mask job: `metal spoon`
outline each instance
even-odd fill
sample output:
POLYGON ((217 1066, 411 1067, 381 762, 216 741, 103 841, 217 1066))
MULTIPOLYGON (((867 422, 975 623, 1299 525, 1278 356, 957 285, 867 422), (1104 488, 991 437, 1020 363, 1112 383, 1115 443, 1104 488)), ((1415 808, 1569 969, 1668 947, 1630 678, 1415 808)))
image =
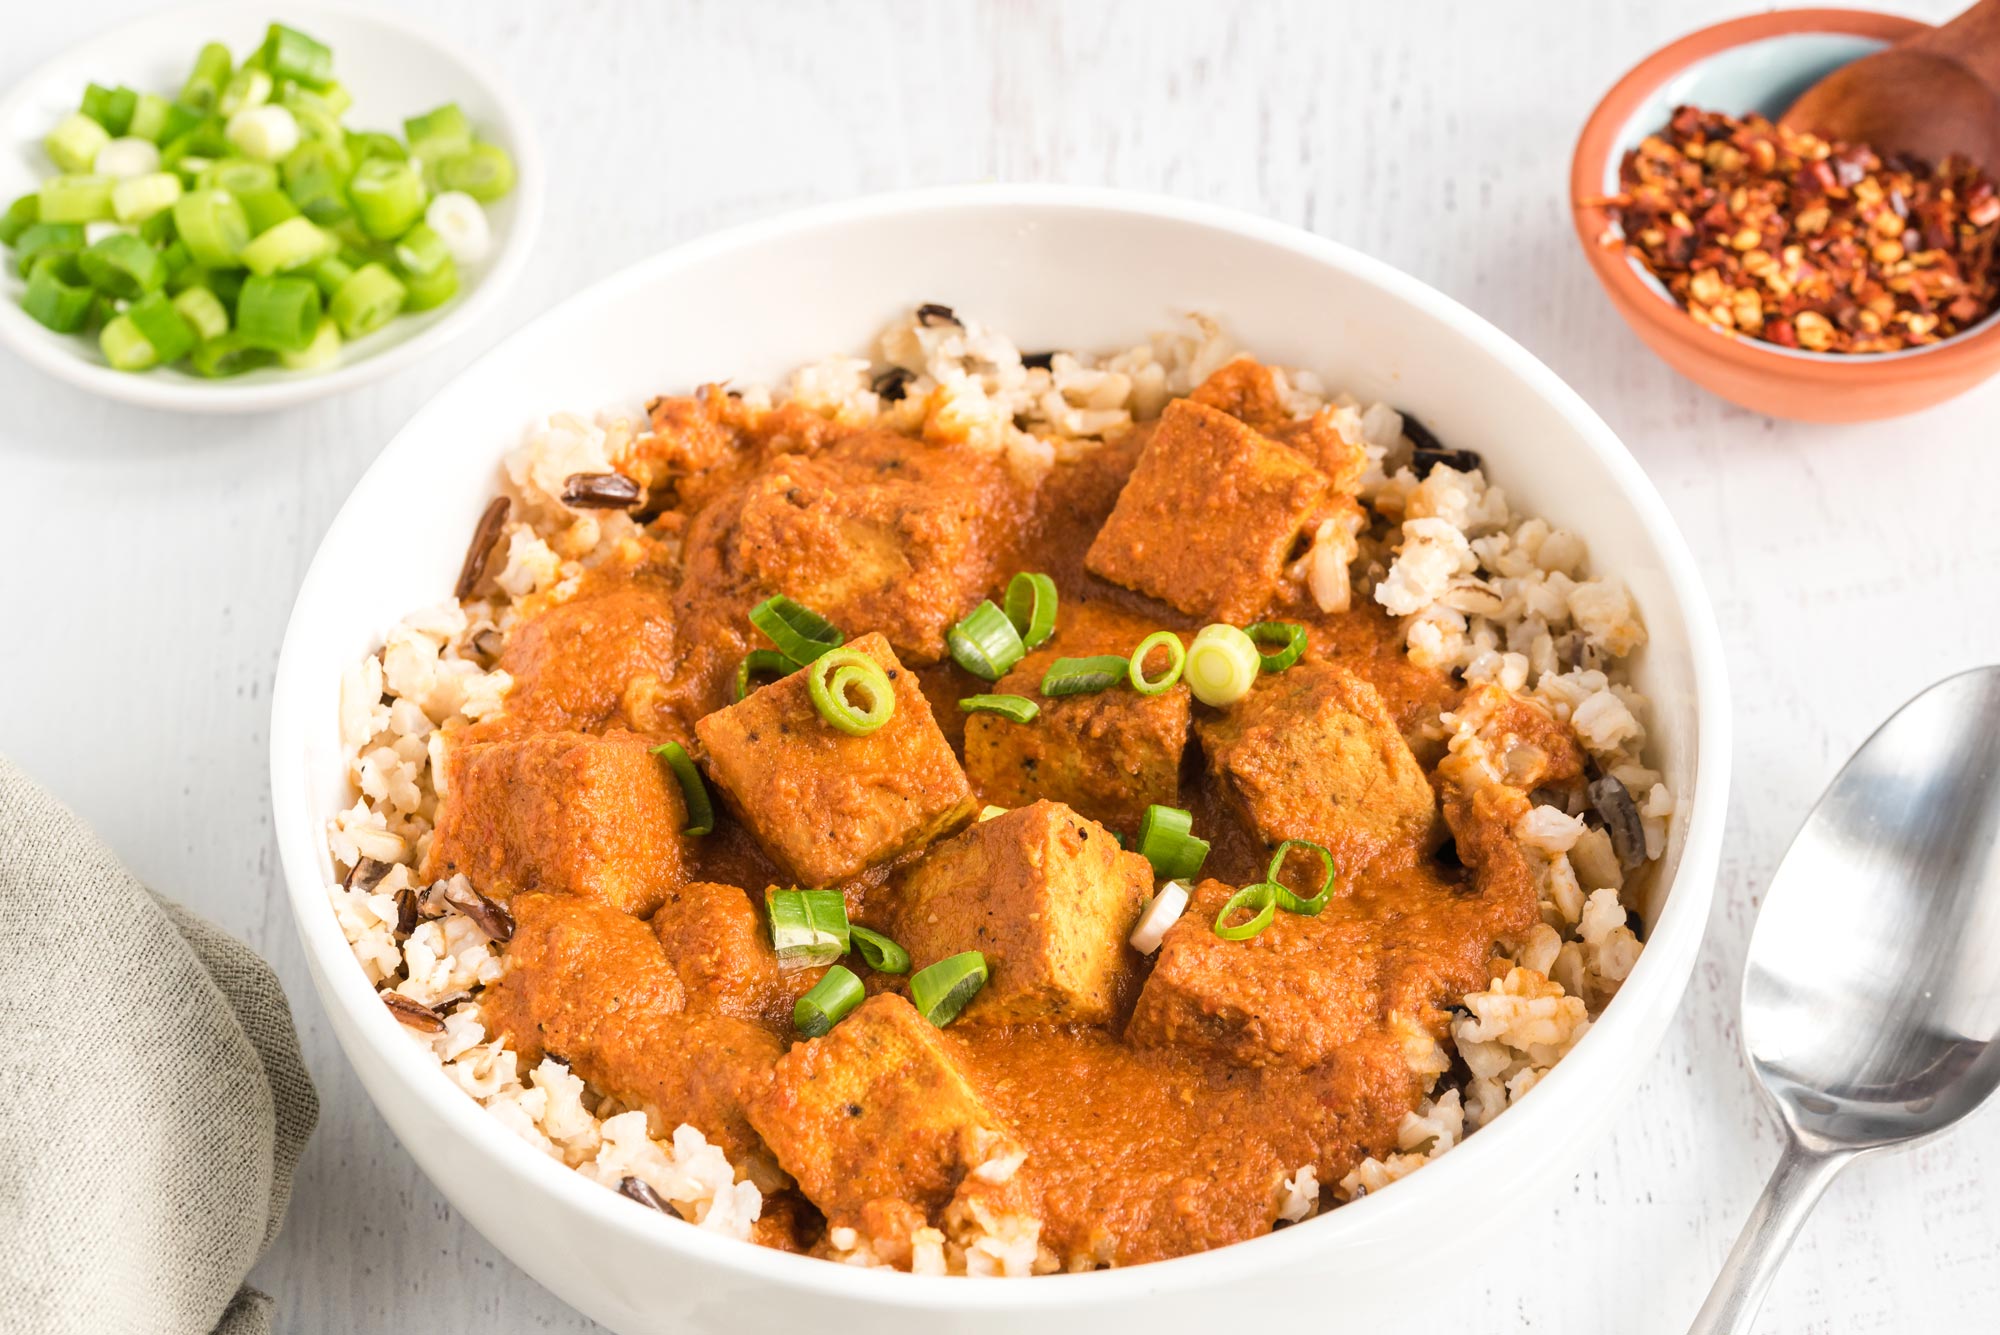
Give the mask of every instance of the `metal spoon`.
POLYGON ((1694 1335, 1747 1331, 1790 1243, 1831 1179, 1854 1157, 1941 1131, 1970 1112, 2000 1085, 2000 667, 1986 667, 1945 679, 1906 704, 1852 756, 1809 815, 1772 880, 1747 953, 1741 1027, 1753 1070, 1784 1121, 1789 1143, 1691 1330, 1694 1335))

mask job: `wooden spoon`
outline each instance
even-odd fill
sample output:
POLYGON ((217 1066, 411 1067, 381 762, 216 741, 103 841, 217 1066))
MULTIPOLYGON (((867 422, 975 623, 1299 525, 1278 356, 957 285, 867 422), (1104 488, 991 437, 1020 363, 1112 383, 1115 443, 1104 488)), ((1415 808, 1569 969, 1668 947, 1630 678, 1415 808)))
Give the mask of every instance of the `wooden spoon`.
POLYGON ((1869 145, 1882 155, 1901 152, 1934 162, 1953 152, 1990 169, 2000 168, 2000 0, 1981 0, 1955 19, 1836 70, 1806 91, 1781 118, 1784 125, 1830 140, 1869 145))

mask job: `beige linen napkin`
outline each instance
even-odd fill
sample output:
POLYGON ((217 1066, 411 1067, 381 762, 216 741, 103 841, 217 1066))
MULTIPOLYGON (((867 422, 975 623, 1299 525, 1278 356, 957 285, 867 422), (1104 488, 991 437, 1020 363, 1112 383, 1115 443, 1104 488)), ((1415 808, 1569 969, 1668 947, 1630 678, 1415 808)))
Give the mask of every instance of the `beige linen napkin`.
POLYGON ((317 1115, 317 1098, 301 1060, 287 1002, 269 968, 242 944, 144 889, 74 815, 0 757, 0 1333, 7 1335, 209 1335, 253 1335, 270 1330, 271 1300, 241 1283, 280 1225, 296 1163, 317 1115))

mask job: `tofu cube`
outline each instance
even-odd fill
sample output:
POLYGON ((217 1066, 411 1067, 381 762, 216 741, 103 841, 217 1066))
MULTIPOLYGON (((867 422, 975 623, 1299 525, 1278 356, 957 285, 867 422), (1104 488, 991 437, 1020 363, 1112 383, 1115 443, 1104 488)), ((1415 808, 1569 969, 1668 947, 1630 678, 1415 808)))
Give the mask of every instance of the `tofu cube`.
POLYGON ((937 1224, 962 1188, 1012 1175, 1020 1150, 1008 1127, 986 1106, 960 1070, 943 1037, 901 995, 880 994, 870 998, 823 1037, 797 1044, 777 1063, 768 1086, 750 1101, 748 1116, 781 1165, 834 1226, 859 1227, 869 1239, 907 1239, 912 1229, 937 1224))
POLYGON ((760 1021, 790 1033, 794 1002, 821 978, 824 968, 780 971, 763 908, 744 889, 728 884, 693 882, 671 891, 651 920, 652 928, 683 983, 689 1010, 760 1021))
POLYGON ((514 678, 505 701, 506 715, 538 730, 595 731, 612 725, 649 733, 667 730, 672 723, 665 690, 675 671, 672 604, 667 590, 637 581, 598 593, 584 593, 527 619, 509 634, 498 665, 514 678))
POLYGON ((963 951, 978 950, 986 957, 990 980, 959 1017, 961 1026, 1031 1023, 1106 1024, 1117 1015, 1122 987, 1137 960, 1126 941, 1153 886, 1152 868, 1143 857, 1119 848, 1109 831, 1059 803, 1042 801, 978 823, 932 851, 902 875, 897 904, 899 938, 919 968, 963 951))
POLYGON ((1196 725, 1208 764, 1246 825, 1269 846, 1288 839, 1312 840, 1328 848, 1343 876, 1353 876, 1392 847, 1427 853, 1436 846, 1437 802, 1430 783, 1373 686, 1332 663, 1301 663, 1282 673, 1262 676, 1248 696, 1196 725))
POLYGON ((650 740, 633 734, 561 732, 451 746, 446 755, 447 782, 422 873, 428 880, 463 874, 483 893, 497 899, 536 890, 594 899, 631 914, 649 915, 685 878, 681 828, 687 822, 679 786, 664 762, 650 754, 650 740))
POLYGON ((1038 697, 1039 682, 1055 657, 1127 652, 1148 632, 1144 627, 1125 637, 1095 637, 1082 642, 1059 634, 1056 642, 1035 652, 990 689, 1036 699, 1041 713, 1026 726, 989 713, 972 714, 965 720, 964 765, 975 789, 986 803, 1015 809, 1042 799, 1058 802, 1131 838, 1148 804, 1177 805, 1181 765, 1189 731, 1192 696, 1184 683, 1151 697, 1124 688, 1050 699, 1038 697))
POLYGON ((763 687, 738 703, 701 718, 696 727, 711 778, 766 852, 802 886, 829 886, 950 832, 970 819, 976 807, 971 789, 912 672, 902 666, 883 635, 872 633, 850 642, 850 647, 876 660, 889 676, 896 699, 892 717, 866 737, 846 734, 823 719, 812 704, 804 669, 763 687))
POLYGON ((1209 1051, 1239 1066, 1312 1068, 1379 1025, 1383 954, 1376 922, 1344 916, 1337 905, 1315 918, 1279 912, 1266 930, 1247 941, 1224 940, 1212 930, 1216 916, 1237 887, 1210 879, 1197 886, 1188 909, 1167 933, 1154 967, 1142 988, 1125 1035, 1133 1045, 1209 1051))
POLYGON ((1161 600, 1191 616, 1238 623, 1256 620, 1280 594, 1287 564, 1298 555, 1328 497, 1329 479, 1300 455, 1223 412, 1186 399, 1170 403, 1085 559, 1088 569, 1103 578, 1161 600))

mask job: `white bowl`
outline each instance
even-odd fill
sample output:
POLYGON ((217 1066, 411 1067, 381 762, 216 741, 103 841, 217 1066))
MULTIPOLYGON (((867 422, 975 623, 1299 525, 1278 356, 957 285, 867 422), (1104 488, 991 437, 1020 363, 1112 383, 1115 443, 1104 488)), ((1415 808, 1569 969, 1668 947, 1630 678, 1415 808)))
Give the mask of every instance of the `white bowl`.
POLYGON ((278 667, 272 732, 275 823, 295 912, 321 998, 369 1093, 419 1165, 468 1219, 523 1269, 590 1316, 621 1333, 838 1329, 903 1332, 1097 1329, 1214 1330, 1245 1313, 1298 1308, 1324 1330, 1438 1255, 1440 1237, 1460 1245, 1537 1181, 1559 1181, 1586 1163, 1593 1135, 1635 1085, 1683 994, 1708 913, 1724 817, 1730 742, 1724 666, 1712 614, 1691 558, 1654 488, 1605 424, 1551 372, 1478 316, 1390 267, 1303 232, 1211 207, 1102 191, 979 185, 867 199, 739 228, 657 256, 572 298, 496 348, 429 403, 383 452, 337 517, 303 585, 278 667), (724 1240, 641 1210, 530 1149, 449 1082, 379 1003, 328 908, 325 820, 349 802, 335 725, 339 675, 408 611, 448 598, 467 538, 496 484, 498 460, 542 414, 629 405, 712 378, 768 378, 833 351, 861 351, 884 322, 922 300, 948 303, 1035 347, 1119 348, 1193 309, 1215 314, 1245 348, 1415 411, 1448 442, 1478 449, 1517 503, 1587 536, 1596 568, 1627 579, 1652 632, 1636 677, 1654 701, 1658 761, 1686 805, 1674 827, 1642 959, 1598 1025, 1525 1102, 1434 1164, 1379 1194, 1272 1236, 1176 1261, 1093 1274, 1007 1281, 926 1278, 849 1268, 724 1240), (1345 1278, 1337 1312, 1327 1302, 1327 1278, 1345 1278))
MULTIPOLYGON (((404 117, 456 101, 480 136, 508 150, 516 165, 515 189, 488 209, 494 248, 485 263, 463 271, 461 291, 452 301, 430 311, 399 317, 382 330, 343 346, 338 364, 318 373, 265 368, 219 381, 171 367, 137 374, 115 371, 104 361, 94 336, 56 334, 31 319, 18 305, 25 285, 9 263, 0 263, 0 340, 38 368, 101 396, 152 408, 211 413, 273 410, 343 391, 406 366, 478 324, 519 275, 539 227, 544 191, 543 167, 530 123, 498 81, 478 63, 439 40, 386 15, 311 2, 287 5, 280 18, 332 47, 337 75, 355 98, 344 124, 400 134, 404 117)), ((0 205, 35 189, 52 170, 41 142, 61 116, 76 109, 88 82, 166 93, 180 88, 203 41, 222 40, 239 60, 259 43, 275 13, 269 4, 231 1, 159 13, 101 34, 47 63, 0 99, 0 205)))

